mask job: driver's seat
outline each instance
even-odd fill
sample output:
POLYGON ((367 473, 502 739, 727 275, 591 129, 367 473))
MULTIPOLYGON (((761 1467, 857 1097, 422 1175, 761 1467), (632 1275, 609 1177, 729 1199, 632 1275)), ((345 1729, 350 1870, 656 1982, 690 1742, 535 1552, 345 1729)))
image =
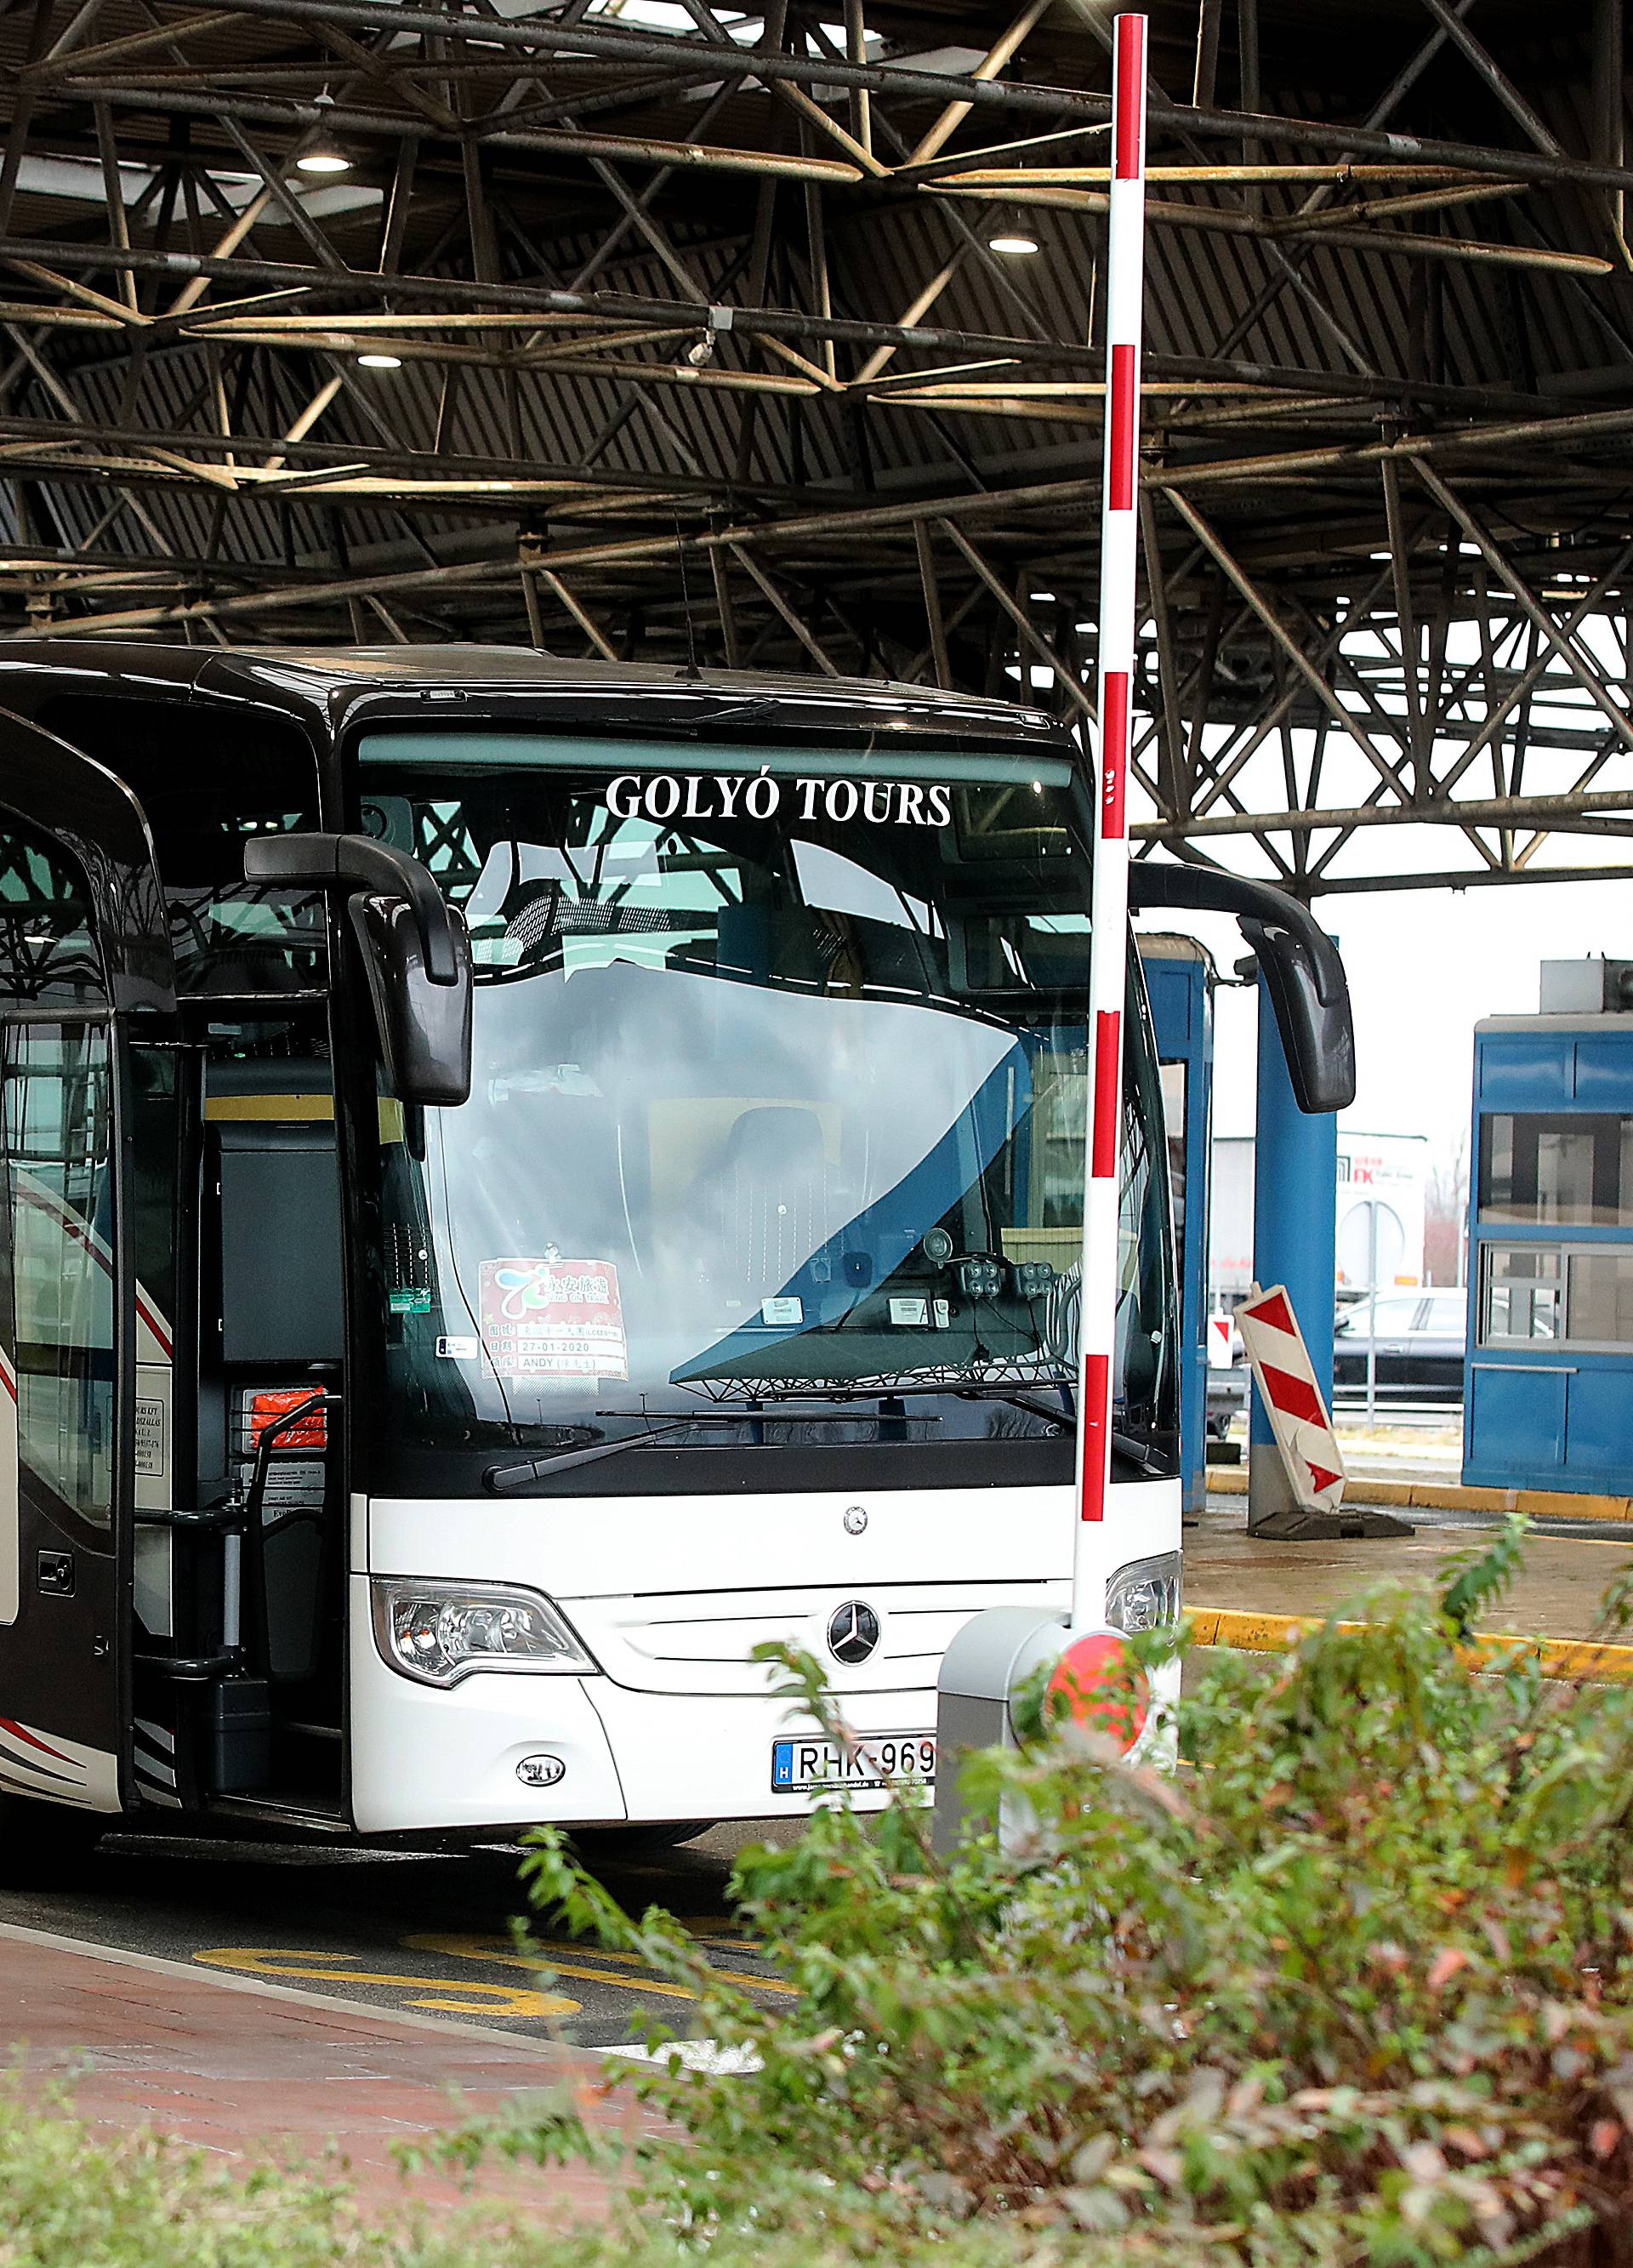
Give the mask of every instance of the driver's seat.
POLYGON ((696 1183, 698 1214, 707 1239, 717 1288, 739 1288, 755 1297, 788 1282, 810 1255, 825 1242, 835 1226, 834 1173, 829 1166, 821 1122, 815 1111, 800 1105, 770 1104, 750 1107, 734 1120, 716 1158, 696 1183))

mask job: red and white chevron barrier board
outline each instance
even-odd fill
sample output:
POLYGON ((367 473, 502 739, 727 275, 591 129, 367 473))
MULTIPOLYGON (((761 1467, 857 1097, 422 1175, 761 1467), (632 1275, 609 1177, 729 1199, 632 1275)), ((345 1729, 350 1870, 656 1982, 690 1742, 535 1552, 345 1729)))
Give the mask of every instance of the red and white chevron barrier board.
POLYGON ((1092 1527, 1104 1520, 1110 1469, 1116 1315, 1121 1274, 1119 1221, 1123 1003, 1127 981, 1128 840, 1125 808, 1136 626, 1137 459, 1144 267, 1147 22, 1142 14, 1119 14, 1114 20, 1112 153, 1107 258, 1107 394, 1103 463, 1098 672, 1099 768, 1092 881, 1093 914, 1088 991, 1091 1107, 1085 1168, 1080 1325, 1078 1479, 1072 1599, 1073 1624, 1099 1621, 1102 1614, 1104 1571, 1092 1527))
POLYGON ((1342 1453, 1286 1289, 1279 1285, 1260 1293, 1235 1310, 1235 1317, 1297 1503, 1306 1510, 1336 1511, 1342 1498, 1346 1481, 1342 1453))

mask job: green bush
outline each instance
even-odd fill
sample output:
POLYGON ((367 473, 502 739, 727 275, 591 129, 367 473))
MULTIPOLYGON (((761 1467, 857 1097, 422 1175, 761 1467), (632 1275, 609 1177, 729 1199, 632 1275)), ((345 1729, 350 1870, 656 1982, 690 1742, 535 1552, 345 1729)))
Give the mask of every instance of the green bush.
MULTIPOLYGON (((329 2180, 268 2169, 247 2173, 148 2132, 109 2137, 75 2118, 66 2093, 39 2102, 14 2085, 0 2084, 0 2262, 4 2268, 695 2268, 697 2252, 677 2234, 618 2213, 606 2222, 541 2230, 511 2207, 425 2210, 411 2177, 400 2194, 359 2205, 338 2167, 329 2180)), ((724 2247, 717 2268, 842 2268, 843 2255, 791 2243, 724 2247)), ((987 2256, 940 2250, 935 2268, 986 2268, 987 2256)))
POLYGON ((72 2117, 66 2097, 48 2096, 43 2106, 10 2083, 0 2088, 0 2261, 5 2268, 397 2268, 384 2234, 358 2220, 342 2182, 304 2179, 268 2170, 245 2176, 146 2132, 105 2138, 72 2117))
MULTIPOLYGON (((1522 1653, 1478 1675, 1456 1642, 1516 1564, 1516 1529, 1439 1598, 1399 1591, 1364 1601, 1362 1629, 1327 1623, 1284 1660, 1211 1656, 1181 1712, 1185 1771, 1175 1782, 1122 1768, 1075 1728, 1019 1753, 973 1758, 966 1784, 983 1811, 1006 1800, 1033 1823, 1019 1853, 976 1838, 947 1867, 930 1856, 923 1810, 904 1800, 873 1821, 830 1808, 794 1847, 745 1852, 736 1883, 748 1924, 800 1997, 769 2008, 717 1977, 669 1916, 628 1917, 548 1832, 524 1866, 537 1906, 696 1991, 701 2030, 748 2063, 729 2074, 660 2060, 636 2084, 670 2124, 609 2141, 565 2101, 463 2145, 600 2160, 632 2184, 637 2225, 725 2257, 785 2242, 789 2256, 1001 2262, 1404 2263, 1633 2259, 1633 2016, 1629 1815, 1633 1807, 1633 1690, 1550 1686, 1522 1653)), ((838 1725, 814 1663, 784 1659, 788 1697, 838 1725)))
MULTIPOLYGON (((769 2007, 715 1976, 677 1923, 658 1911, 628 1918, 550 1835, 526 1864, 534 1902, 698 1992, 700 2029, 743 2057, 732 2073, 659 2062, 635 2081, 668 2124, 603 2131, 575 2098, 459 2136, 455 2154, 474 2163, 489 2148, 600 2162, 622 2185, 605 2224, 542 2229, 504 2207, 480 2220, 389 2205, 353 2206, 340 2182, 230 2174, 149 2136, 109 2139, 0 2091, 0 2268, 834 2268, 871 2258, 885 2268, 1308 2268, 1538 2260, 1571 2268, 1633 2260, 1633 2011, 1628 1822, 1633 1802, 1633 1689, 1550 1687, 1523 1653, 1482 1675, 1458 1648, 1517 1560, 1515 1529, 1439 1597, 1397 1593, 1363 1602, 1364 1628, 1325 1624, 1284 1660, 1217 1656, 1195 1666, 1180 1728, 1188 1764, 1175 1781, 1127 1771, 1075 1731, 970 1763, 971 1796, 1031 1822, 1019 1852, 976 1837, 950 1867, 931 1859, 923 1810, 904 1800, 874 1821, 827 1811, 797 1846, 743 1853, 738 1881, 747 1923, 799 1994, 769 2007)), ((813 1664, 785 1660, 790 1697, 837 1722, 813 1664)), ((1632 1582, 1610 1601, 1609 1620, 1625 1626, 1632 1582)))

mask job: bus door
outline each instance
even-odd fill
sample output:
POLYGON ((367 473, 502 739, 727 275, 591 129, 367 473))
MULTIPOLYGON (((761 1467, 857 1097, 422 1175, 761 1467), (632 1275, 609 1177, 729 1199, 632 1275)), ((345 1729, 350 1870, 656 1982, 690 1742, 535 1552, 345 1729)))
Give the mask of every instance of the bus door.
POLYGON ((1213 1063, 1213 968, 1204 948, 1188 937, 1147 933, 1137 938, 1150 1000, 1161 1071, 1176 1244, 1181 1274, 1181 1339, 1180 1397, 1184 1511, 1188 1516, 1199 1515, 1206 1506, 1207 1323, 1208 1226, 1213 1063))
POLYGON ((140 807, 114 777, 56 739, 0 714, 0 1792, 106 1813, 131 1798, 129 1683, 134 1528, 138 1466, 162 1455, 168 1409, 169 1319, 140 1298, 133 1257, 132 1054, 145 1031, 158 1040, 174 1019, 173 976, 163 904, 140 807))

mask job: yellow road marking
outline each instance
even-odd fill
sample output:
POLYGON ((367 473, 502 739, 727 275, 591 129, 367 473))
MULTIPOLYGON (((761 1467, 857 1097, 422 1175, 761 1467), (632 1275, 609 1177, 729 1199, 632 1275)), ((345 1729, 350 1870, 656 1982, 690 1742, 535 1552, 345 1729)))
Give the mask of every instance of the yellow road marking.
POLYGON ((566 1997, 506 1984, 491 1984, 474 1980, 444 1981, 426 1977, 336 1965, 352 1959, 345 1954, 291 1949, 225 1948, 196 1952, 192 1958, 202 1964, 258 1975, 292 1978, 307 1982, 343 1983, 409 1988, 416 1995, 405 2002, 410 2007, 468 2014, 498 2014, 541 2019, 581 2014, 581 2004, 566 1997))
MULTIPOLYGON (((405 1950, 436 1953, 534 1971, 543 1970, 607 1984, 689 2000, 697 1998, 692 1990, 638 1975, 630 1976, 603 1966, 592 1966, 582 1961, 519 1954, 509 1940, 425 1933, 401 1940, 405 1950)), ((598 1962, 621 1958, 634 1961, 636 1956, 597 1955, 598 1962)))
MULTIPOLYGON (((1527 1638, 1519 1633, 1475 1632, 1459 1653, 1473 1668, 1497 1666, 1517 1655, 1535 1656, 1547 1677, 1565 1681, 1618 1682, 1633 1678, 1633 1646, 1583 1640, 1527 1638)), ((1291 1615, 1268 1615, 1226 1609, 1193 1609, 1187 1620, 1195 1645, 1268 1653, 1290 1650, 1307 1633, 1322 1626, 1322 1617, 1291 1615)), ((1335 1626, 1342 1631, 1365 1629, 1365 1624, 1340 1622, 1335 1626)))
MULTIPOLYGON (((1569 1521, 1633 1521, 1633 1496, 1582 1495, 1550 1491, 1463 1485, 1460 1482, 1411 1481, 1370 1476, 1355 1482, 1350 1506, 1387 1506, 1495 1513, 1520 1513, 1569 1521)), ((1247 1474, 1243 1468, 1210 1468, 1207 1484, 1210 1493, 1241 1495, 1247 1493, 1247 1474)))
MULTIPOLYGON (((407 1950, 436 1953, 534 1971, 546 1970, 672 1997, 695 1999, 691 1989, 660 1981, 645 1973, 639 1955, 620 1952, 595 1952, 592 1957, 594 1962, 624 1964, 638 1972, 633 1976, 611 1972, 572 1955, 558 1956, 551 1949, 533 1955, 519 1949, 509 1938, 453 1934, 416 1934, 401 1940, 407 1950)), ((715 1972, 725 1980, 760 1991, 797 1997, 799 1989, 783 1981, 738 1971, 720 1970, 715 1972)))

